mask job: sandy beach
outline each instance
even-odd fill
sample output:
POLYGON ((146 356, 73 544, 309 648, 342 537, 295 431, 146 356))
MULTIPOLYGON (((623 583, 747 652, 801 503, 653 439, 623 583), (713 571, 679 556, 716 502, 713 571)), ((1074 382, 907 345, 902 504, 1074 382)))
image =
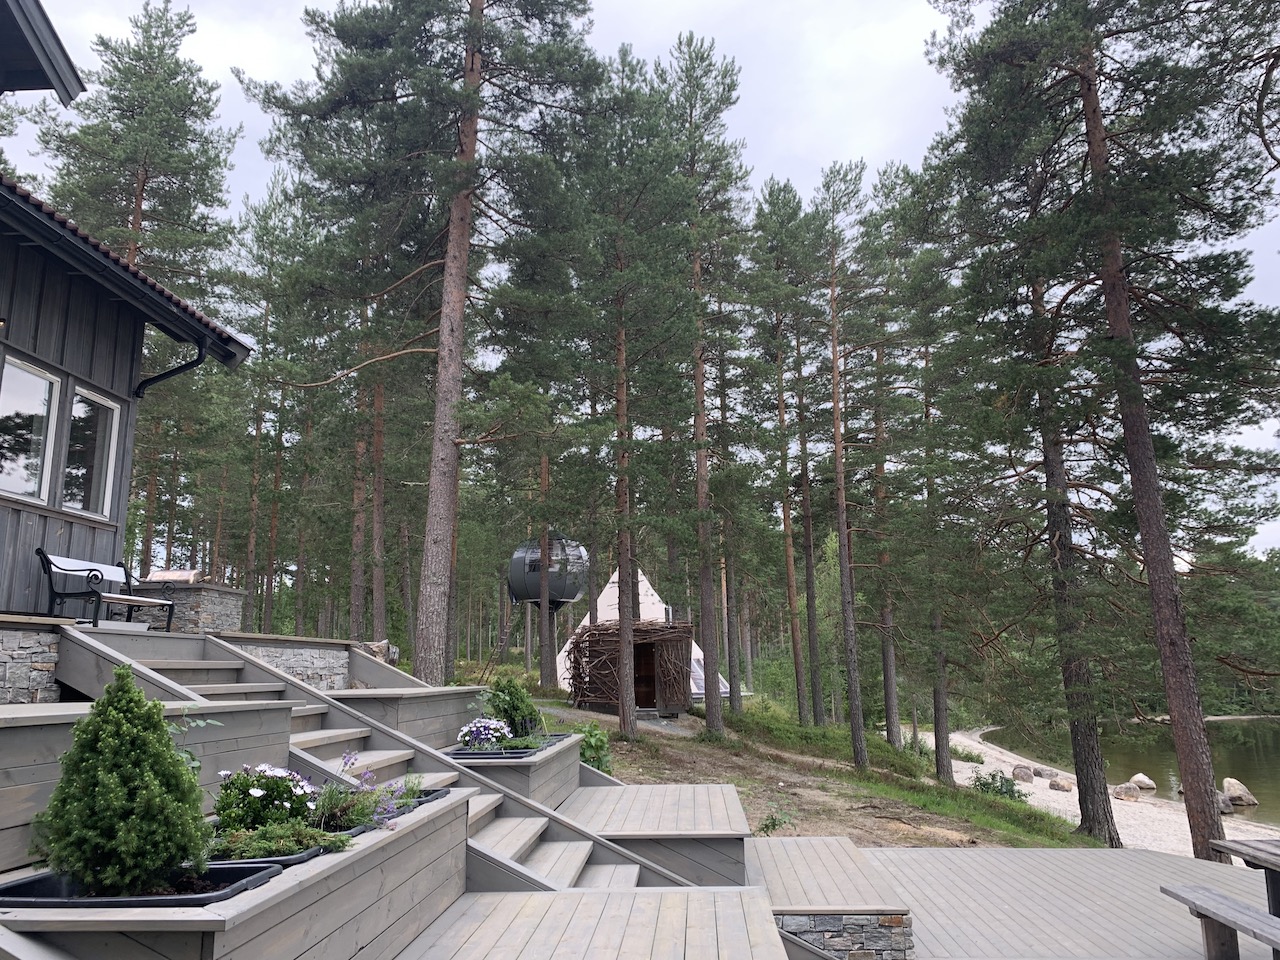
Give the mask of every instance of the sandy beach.
MULTIPOLYGON (((1123 843, 1127 847, 1152 850, 1187 856, 1192 856, 1190 834, 1182 804, 1155 798, 1145 791, 1143 797, 1135 802, 1112 799, 1115 820, 1123 843)), ((989 773, 996 768, 1009 775, 1015 764, 1024 763, 1033 767, 1039 764, 984 741, 981 729, 952 733, 951 742, 983 756, 986 761, 981 765, 954 760, 954 772, 958 783, 968 783, 975 771, 989 773)), ((1032 784, 1020 783, 1018 787, 1030 794, 1030 802, 1037 807, 1078 823, 1080 818, 1077 793, 1050 790, 1048 778, 1036 777, 1032 784)), ((1258 824, 1226 815, 1224 822, 1227 837, 1233 839, 1280 838, 1280 828, 1258 824)), ((1062 776, 1074 782, 1072 771, 1058 769, 1062 776)))

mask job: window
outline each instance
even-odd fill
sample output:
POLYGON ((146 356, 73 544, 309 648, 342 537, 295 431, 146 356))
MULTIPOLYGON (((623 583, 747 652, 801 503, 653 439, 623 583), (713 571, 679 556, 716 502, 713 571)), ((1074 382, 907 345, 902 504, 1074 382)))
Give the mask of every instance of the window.
POLYGON ((68 448, 63 487, 63 507, 105 515, 109 509, 115 445, 115 434, 119 409, 117 405, 77 388, 73 396, 68 436, 68 448))
POLYGON ((53 438, 53 415, 57 409, 59 382, 34 368, 6 357, 0 382, 0 491, 44 501, 48 500, 48 477, 49 455, 53 438))

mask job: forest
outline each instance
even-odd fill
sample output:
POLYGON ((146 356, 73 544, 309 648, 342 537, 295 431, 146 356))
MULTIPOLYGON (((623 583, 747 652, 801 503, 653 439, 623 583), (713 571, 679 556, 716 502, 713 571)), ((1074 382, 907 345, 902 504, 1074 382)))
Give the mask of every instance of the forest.
MULTIPOLYGON (((417 677, 445 683, 495 655, 532 657, 543 686, 555 686, 553 657, 612 573, 643 570, 733 689, 724 709, 740 710, 742 688, 785 705, 804 724, 847 724, 856 762, 866 764, 865 733, 882 727, 894 743, 903 723, 1070 725, 1078 770, 1094 768, 1098 722, 1171 716, 1185 782, 1199 783, 1203 714, 1280 713, 1280 555, 1248 548, 1257 525, 1280 516, 1280 455, 1241 444, 1242 431, 1273 430, 1280 391, 1280 310, 1244 297, 1252 267, 1240 239, 1275 214, 1280 148, 1280 0, 1177 4, 1143 0, 932 0, 951 24, 928 48, 960 99, 918 168, 831 157, 812 197, 773 177, 754 191, 727 116, 739 97, 739 67, 709 36, 674 35, 668 55, 646 63, 625 46, 604 59, 586 41, 586 0, 370 0, 307 13, 314 77, 287 87, 238 74, 244 91, 273 122, 262 148, 277 170, 261 198, 233 214, 225 179, 239 129, 219 124, 220 90, 181 49, 198 24, 167 0, 145 0, 126 37, 98 37, 88 91, 69 109, 0 103, 0 135, 33 122, 49 174, 33 178, 8 154, 3 168, 163 285, 255 341, 254 357, 233 374, 206 366, 149 392, 137 426, 128 542, 134 568, 192 568, 245 591, 246 630, 394 642, 417 677), (505 585, 512 550, 553 530, 586 546, 593 563, 584 601, 534 621, 531 651, 505 585)), ((1214 836, 1211 812, 1211 785, 1187 792, 1194 835, 1214 836)), ((149 343, 147 369, 172 367, 171 343, 149 343)), ((1098 798, 1084 828, 1107 840, 1098 798)))

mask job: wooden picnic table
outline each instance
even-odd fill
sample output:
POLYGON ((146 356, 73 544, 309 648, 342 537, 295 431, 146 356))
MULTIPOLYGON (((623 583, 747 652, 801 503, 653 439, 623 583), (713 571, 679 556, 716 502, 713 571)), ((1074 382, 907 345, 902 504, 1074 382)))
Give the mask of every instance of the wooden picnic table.
MULTIPOLYGON (((1263 870, 1265 879, 1269 912, 1274 916, 1280 917, 1280 840, 1264 839, 1253 840, 1215 840, 1210 842, 1213 848, 1240 858, 1248 867, 1263 870)), ((1280 960, 1280 950, 1272 949, 1273 960, 1280 960)))

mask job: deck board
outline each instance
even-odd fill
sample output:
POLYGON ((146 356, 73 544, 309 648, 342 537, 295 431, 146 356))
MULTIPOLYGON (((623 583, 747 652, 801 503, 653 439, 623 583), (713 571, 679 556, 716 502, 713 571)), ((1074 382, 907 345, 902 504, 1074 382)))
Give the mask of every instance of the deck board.
MULTIPOLYGON (((1035 960, 1201 960, 1203 953, 1199 923, 1183 905, 1159 893, 1160 883, 1201 882, 1242 900, 1265 908, 1265 886, 1257 871, 1142 850, 878 849, 859 850, 865 859, 897 885, 911 913, 917 960, 980 960, 1012 956, 1035 960)), ((1258 942, 1240 937, 1241 960, 1270 960, 1270 951, 1258 942)))
POLYGON ((580 787, 557 808, 560 814, 607 838, 706 837, 745 837, 751 835, 750 827, 735 788, 724 784, 644 785, 580 787))
POLYGON ((900 911, 906 907, 906 901, 896 882, 883 870, 874 867, 847 837, 785 837, 781 838, 750 838, 745 843, 747 883, 765 887, 776 912, 857 913, 873 907, 884 908, 882 912, 900 911))
POLYGON ((770 908, 762 889, 725 887, 635 890, 465 894, 398 956, 397 960, 715 960, 786 960, 786 952, 773 924, 770 908))

